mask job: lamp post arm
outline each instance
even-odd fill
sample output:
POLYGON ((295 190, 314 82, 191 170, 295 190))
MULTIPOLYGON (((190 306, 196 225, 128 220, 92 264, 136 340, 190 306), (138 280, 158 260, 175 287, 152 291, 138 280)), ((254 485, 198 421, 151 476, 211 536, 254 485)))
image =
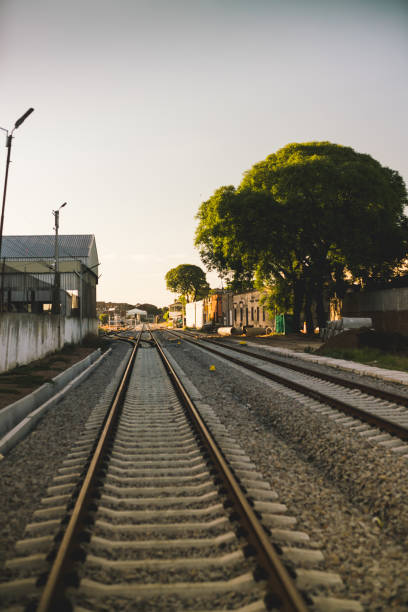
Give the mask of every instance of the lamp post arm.
POLYGON ((14 126, 13 131, 19 127, 34 110, 35 109, 31 107, 16 121, 14 126))
POLYGON ((0 255, 1 257, 2 241, 3 233, 4 217, 6 197, 8 177, 8 173, 9 169, 10 161, 11 148, 13 135, 14 130, 18 128, 35 109, 31 107, 15 122, 14 127, 10 134, 7 129, 1 128, 0 129, 6 132, 7 138, 6 146, 8 150, 7 155, 6 167, 3 192, 2 207, 0 225, 0 255))
POLYGON ((2 204, 0 224, 0 254, 1 256, 2 245, 3 231, 4 219, 5 207, 7 188, 10 159, 11 152, 12 136, 11 134, 9 135, 7 130, 3 130, 7 132, 7 141, 6 146, 8 150, 7 155, 5 175, 4 183, 2 204))

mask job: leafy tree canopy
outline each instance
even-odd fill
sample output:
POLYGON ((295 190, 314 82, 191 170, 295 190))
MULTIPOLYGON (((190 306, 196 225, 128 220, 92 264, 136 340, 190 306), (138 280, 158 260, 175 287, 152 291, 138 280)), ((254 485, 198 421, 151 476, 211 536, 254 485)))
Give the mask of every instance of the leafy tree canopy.
POLYGON ((246 172, 239 187, 228 186, 217 189, 211 198, 201 204, 197 217, 199 222, 195 238, 202 260, 208 267, 235 276, 245 275, 249 278, 255 271, 259 282, 263 281, 276 288, 270 294, 277 303, 292 303, 296 321, 302 307, 311 312, 312 301, 316 304, 320 325, 324 324, 323 295, 335 287, 339 291, 344 287, 347 272, 365 284, 393 276, 406 255, 408 246, 408 226, 403 211, 407 201, 407 192, 403 180, 397 172, 385 167, 368 155, 355 152, 352 148, 325 142, 291 143, 255 165, 246 172))
POLYGON ((257 261, 257 254, 248 241, 248 233, 252 233, 253 227, 252 222, 257 213, 267 209, 271 199, 267 193, 255 193, 248 190, 237 191, 233 186, 227 186, 217 189, 212 197, 201 205, 197 215, 199 222, 194 242, 199 249, 201 259, 209 270, 217 270, 220 276, 226 281, 229 288, 238 291, 249 290, 253 288, 253 274, 257 261))
POLYGON ((269 192, 275 201, 274 208, 281 215, 280 226, 290 231, 285 233, 285 241, 289 239, 301 264, 310 268, 315 262, 320 270, 332 268, 335 262, 346 265, 355 277, 360 277, 364 282, 392 273, 392 269, 404 258, 406 251, 406 220, 403 213, 407 200, 407 192, 403 180, 397 172, 385 167, 368 155, 355 152, 352 148, 325 142, 290 144, 271 155, 245 173, 240 188, 269 192), (326 266, 324 262, 327 257, 332 265, 326 266))
POLYGON ((187 301, 195 301, 204 297, 208 294, 210 288, 206 280, 205 272, 200 267, 190 264, 182 264, 174 268, 170 269, 165 276, 166 284, 167 289, 178 294, 187 301))
POLYGON ((161 309, 154 305, 148 303, 144 303, 142 304, 138 303, 137 305, 136 303, 136 308, 146 311, 148 315, 154 315, 154 316, 163 314, 162 313, 162 309, 161 309))

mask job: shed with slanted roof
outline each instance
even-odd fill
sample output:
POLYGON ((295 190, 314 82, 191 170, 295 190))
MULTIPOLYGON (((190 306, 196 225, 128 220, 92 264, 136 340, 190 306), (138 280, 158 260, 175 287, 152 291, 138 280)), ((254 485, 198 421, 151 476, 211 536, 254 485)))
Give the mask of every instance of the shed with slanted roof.
POLYGON ((67 235, 59 234, 58 239, 58 266, 60 274, 58 279, 55 270, 55 235, 3 236, 0 258, 0 298, 3 311, 32 312, 38 313, 50 311, 56 286, 59 297, 61 313, 67 316, 80 316, 80 302, 82 302, 81 315, 85 318, 96 318, 96 286, 98 282, 98 268, 99 264, 96 243, 94 235, 67 235))

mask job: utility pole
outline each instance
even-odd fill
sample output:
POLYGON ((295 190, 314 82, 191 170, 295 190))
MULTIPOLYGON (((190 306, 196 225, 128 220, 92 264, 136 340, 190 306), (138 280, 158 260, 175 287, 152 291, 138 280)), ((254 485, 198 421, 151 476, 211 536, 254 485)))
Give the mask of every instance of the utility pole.
POLYGON ((56 211, 52 211, 55 218, 55 247, 54 251, 55 263, 54 290, 53 288, 52 314, 60 314, 61 309, 60 306, 60 284, 59 261, 59 247, 58 240, 59 218, 59 212, 62 207, 66 206, 67 202, 64 202, 56 211))

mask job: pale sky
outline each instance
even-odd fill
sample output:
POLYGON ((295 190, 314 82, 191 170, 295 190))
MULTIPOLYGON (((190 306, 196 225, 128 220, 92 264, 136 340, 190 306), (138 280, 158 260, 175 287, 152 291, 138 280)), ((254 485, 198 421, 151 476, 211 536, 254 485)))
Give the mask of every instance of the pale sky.
MULTIPOLYGON (((3 234, 53 234, 53 210, 67 200, 68 204, 60 213, 60 234, 95 234, 101 267, 97 299, 167 305, 176 297, 166 290, 164 276, 169 269, 185 262, 204 267, 194 246, 195 216, 201 202, 222 185, 238 185, 245 170, 288 143, 325 140, 349 146, 398 171, 408 183, 407 126, 408 92, 408 0, 0 0, 0 126, 10 130, 16 120, 31 106, 36 110, 14 134, 3 234)), ((0 131, 0 177, 3 183, 6 158, 5 133, 0 131)), ((220 286, 215 273, 206 275, 212 287, 220 286)))

